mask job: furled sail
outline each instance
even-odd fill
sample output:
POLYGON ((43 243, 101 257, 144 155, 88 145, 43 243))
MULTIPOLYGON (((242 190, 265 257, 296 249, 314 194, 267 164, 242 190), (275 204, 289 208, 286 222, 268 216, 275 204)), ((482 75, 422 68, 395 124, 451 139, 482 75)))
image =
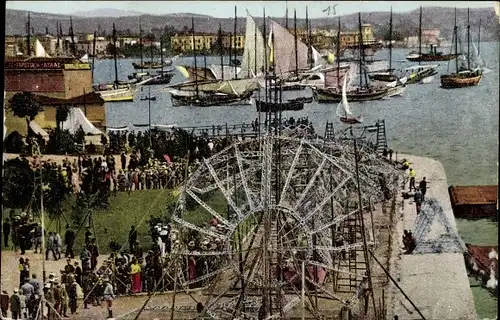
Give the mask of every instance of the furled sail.
POLYGON ((245 44, 241 67, 242 73, 243 75, 252 73, 248 71, 253 71, 254 74, 257 74, 263 70, 264 64, 264 56, 265 52, 264 47, 265 44, 263 35, 256 25, 255 21, 247 10, 246 29, 245 40, 245 44))
MULTIPOLYGON (((248 79, 238 79, 213 81, 202 83, 198 83, 198 92, 215 92, 227 94, 234 94, 239 95, 249 91, 258 90, 259 87, 257 79, 253 78, 248 79)), ((169 87, 168 91, 173 93, 177 95, 183 95, 184 92, 188 96, 192 96, 192 94, 187 92, 196 92, 196 83, 185 83, 169 87)))
MULTIPOLYGON (((287 30, 275 21, 271 20, 271 27, 274 37, 274 48, 275 70, 277 75, 283 75, 290 72, 295 71, 296 62, 295 59, 295 37, 287 30)), ((299 40, 297 40, 297 69, 301 70, 305 70, 309 69, 307 58, 308 48, 306 44, 299 40)))

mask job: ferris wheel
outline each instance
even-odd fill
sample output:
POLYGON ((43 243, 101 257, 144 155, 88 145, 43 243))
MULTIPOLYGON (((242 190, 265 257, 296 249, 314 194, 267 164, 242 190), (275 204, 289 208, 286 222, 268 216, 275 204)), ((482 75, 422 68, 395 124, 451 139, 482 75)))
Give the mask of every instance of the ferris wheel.
POLYGON ((174 246, 175 253, 184 258, 185 268, 181 282, 184 287, 205 287, 209 289, 204 299, 201 315, 219 319, 233 319, 282 318, 299 312, 299 304, 307 304, 308 312, 319 317, 320 310, 311 298, 314 293, 341 301, 347 300, 336 289, 335 279, 338 274, 346 274, 359 285, 364 280, 364 272, 351 268, 345 263, 347 259, 367 259, 361 255, 364 247, 373 245, 373 239, 360 228, 359 199, 364 209, 370 203, 379 201, 385 196, 381 184, 395 192, 401 177, 394 167, 373 154, 355 150, 353 143, 347 141, 319 142, 276 136, 265 137, 239 142, 204 160, 186 182, 172 218, 180 235, 174 246))

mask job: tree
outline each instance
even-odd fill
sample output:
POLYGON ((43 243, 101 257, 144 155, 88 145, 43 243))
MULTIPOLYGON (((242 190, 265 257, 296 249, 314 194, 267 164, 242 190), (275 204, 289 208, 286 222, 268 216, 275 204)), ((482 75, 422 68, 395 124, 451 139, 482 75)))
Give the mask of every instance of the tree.
POLYGON ((33 121, 38 114, 43 111, 43 107, 38 101, 35 95, 30 92, 23 91, 15 94, 9 101, 10 108, 13 112, 16 117, 25 118, 27 126, 27 131, 29 134, 30 130, 29 123, 33 121))
POLYGON ((18 131, 12 131, 6 138, 5 143, 4 145, 5 149, 4 151, 8 153, 22 153, 23 148, 24 146, 24 142, 22 141, 22 137, 18 131))
POLYGON ((19 209, 25 210, 31 202, 32 200, 34 188, 34 174, 27 160, 18 158, 14 159, 8 160, 4 163, 4 172, 2 198, 3 205, 8 208, 19 209))
POLYGON ((70 107, 67 105, 61 105, 63 106, 59 106, 56 110, 56 116, 57 128, 61 130, 63 130, 63 124, 68 118, 70 110, 70 107))

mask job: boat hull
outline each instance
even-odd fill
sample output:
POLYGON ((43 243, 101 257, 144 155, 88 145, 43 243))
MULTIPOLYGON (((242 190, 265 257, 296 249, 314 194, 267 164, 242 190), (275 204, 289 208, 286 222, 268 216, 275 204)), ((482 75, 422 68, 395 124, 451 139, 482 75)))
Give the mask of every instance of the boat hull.
POLYGON ((400 96, 404 93, 406 86, 401 85, 393 87, 389 88, 388 87, 387 96, 390 97, 396 96, 400 96))
POLYGON ((343 117, 341 117, 339 118, 341 122, 348 124, 357 124, 362 122, 357 118, 343 117))
POLYGON ((442 75, 441 78, 441 87, 446 89, 459 88, 474 86, 478 85, 482 77, 482 73, 478 75, 472 76, 449 75, 442 75))
POLYGON ((430 69, 420 72, 414 73, 409 75, 406 84, 413 84, 417 83, 421 81, 425 78, 435 75, 438 73, 435 69, 431 68, 430 69))
POLYGON ((148 82, 144 83, 144 85, 158 85, 169 84, 174 75, 175 74, 162 74, 161 76, 157 76, 150 79, 148 82))
POLYGON ((102 99, 106 102, 129 102, 134 100, 135 90, 133 89, 116 89, 114 90, 97 91, 101 96, 102 99))
POLYGON ((422 54, 422 56, 421 57, 415 56, 416 57, 411 56, 407 56, 406 59, 413 62, 424 61, 428 62, 433 61, 449 61, 458 57, 460 55, 456 54, 437 55, 431 54, 422 54))
POLYGON ((369 74, 368 76, 370 80, 385 82, 392 82, 398 80, 398 77, 394 75, 390 74, 369 74))
MULTIPOLYGON (((386 96, 388 92, 387 88, 382 90, 375 90, 367 92, 359 91, 352 91, 347 93, 347 99, 351 102, 368 101, 375 100, 379 100, 386 96)), ((320 103, 325 103, 338 102, 342 101, 342 92, 334 90, 315 88, 317 89, 313 89, 313 94, 316 100, 320 103)))
POLYGON ((172 102, 173 106, 194 106, 205 107, 225 105, 236 105, 251 104, 251 98, 254 92, 249 92, 242 95, 219 95, 195 96, 184 96, 178 95, 171 93, 172 102))

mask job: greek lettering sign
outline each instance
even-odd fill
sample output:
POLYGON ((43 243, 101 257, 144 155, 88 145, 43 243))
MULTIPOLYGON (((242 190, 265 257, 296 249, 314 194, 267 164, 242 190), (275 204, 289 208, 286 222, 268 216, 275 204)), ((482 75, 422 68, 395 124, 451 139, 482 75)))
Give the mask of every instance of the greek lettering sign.
POLYGON ((63 69, 65 65, 60 62, 40 62, 18 61, 12 61, 10 62, 6 61, 4 65, 5 69, 63 69))
POLYGON ((6 61, 4 64, 5 69, 15 69, 20 70, 18 69, 31 70, 49 70, 58 69, 73 70, 90 69, 90 64, 86 63, 74 64, 65 64, 61 62, 40 62, 18 61, 6 61))

